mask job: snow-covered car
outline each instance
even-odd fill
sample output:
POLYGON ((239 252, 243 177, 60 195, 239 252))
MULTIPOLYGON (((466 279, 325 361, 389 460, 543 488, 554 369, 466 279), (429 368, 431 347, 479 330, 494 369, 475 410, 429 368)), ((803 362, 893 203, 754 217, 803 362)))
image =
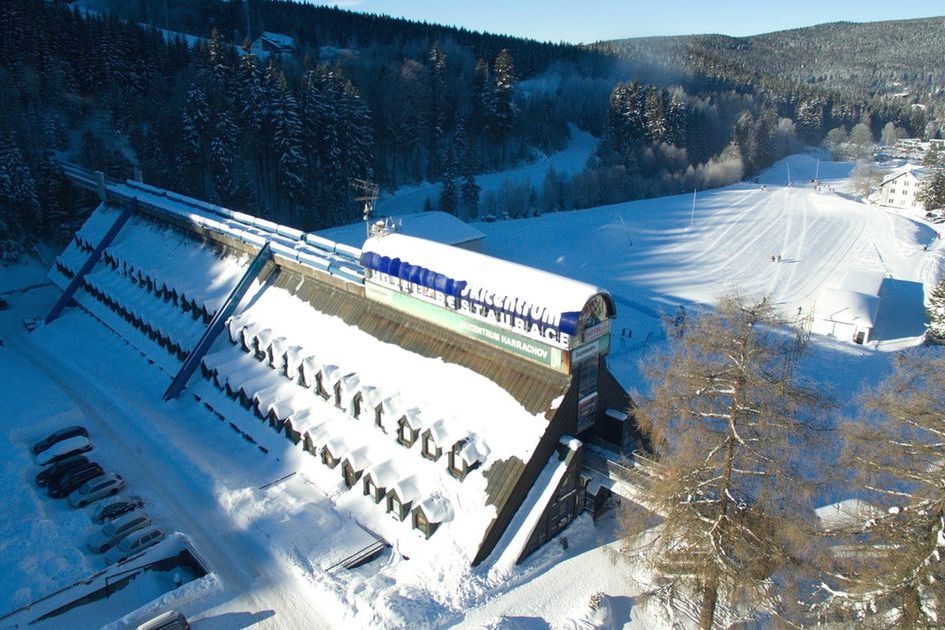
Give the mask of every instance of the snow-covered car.
POLYGON ((185 617, 177 611, 171 610, 157 616, 138 626, 136 630, 188 630, 191 626, 185 617))
POLYGON ((89 436, 88 430, 81 426, 76 425, 67 427, 54 432, 43 439, 35 443, 31 449, 34 456, 46 450, 55 444, 72 437, 80 436, 87 437, 89 436))
POLYGON ((96 553, 102 553, 113 547, 129 534, 137 530, 145 528, 151 524, 151 520, 148 514, 141 510, 135 510, 106 523, 90 537, 87 543, 89 549, 96 553))
POLYGON ((88 458, 83 455, 74 455, 59 461, 43 469, 36 475, 35 480, 36 484, 40 486, 44 486, 52 480, 56 480, 69 471, 82 465, 89 463, 88 458))
POLYGON ((38 465, 45 466, 68 457, 86 452, 92 449, 92 445, 87 437, 79 435, 71 437, 56 443, 35 456, 35 461, 38 465))
POLYGON ((115 564, 152 546, 163 540, 165 534, 155 527, 150 527, 145 529, 135 531, 125 537, 106 553, 106 561, 110 564, 115 564))
POLYGON ((71 493, 68 499, 69 506, 76 508, 82 507, 105 497, 117 494, 121 489, 125 487, 125 483, 122 477, 114 472, 89 480, 71 493))
POLYGON ((135 495, 131 495, 126 497, 117 497, 109 502, 98 506, 95 510, 92 517, 95 522, 100 523, 114 519, 140 507, 144 506, 144 500, 139 496, 135 495))
POLYGON ((101 466, 93 461, 67 472, 61 477, 47 484, 47 495, 53 498, 61 498, 67 496, 86 482, 103 474, 103 470, 101 466))

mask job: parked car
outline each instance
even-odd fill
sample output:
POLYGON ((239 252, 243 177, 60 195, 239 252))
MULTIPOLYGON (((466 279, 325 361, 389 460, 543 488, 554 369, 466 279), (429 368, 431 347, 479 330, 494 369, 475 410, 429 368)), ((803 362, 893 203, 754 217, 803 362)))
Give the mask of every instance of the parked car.
POLYGON ((75 508, 82 507, 105 497, 117 494, 121 489, 125 487, 125 483, 122 477, 115 473, 110 473, 95 478, 88 481, 76 489, 69 495, 68 502, 71 507, 75 508))
POLYGON ((144 529, 130 533, 106 553, 106 561, 110 564, 115 564, 152 546, 163 540, 164 536, 163 532, 154 527, 149 527, 144 529))
POLYGON ((92 449, 92 445, 88 438, 80 435, 68 438, 54 444, 45 450, 35 456, 36 463, 42 466, 46 466, 68 457, 86 452, 92 449))
POLYGON ((89 462, 88 458, 83 455, 76 455, 63 459, 43 469, 36 475, 35 480, 37 485, 42 486, 46 485, 50 479, 56 479, 66 472, 89 462))
POLYGON ((185 617, 177 611, 171 610, 157 616, 138 626, 136 630, 189 630, 190 625, 185 617))
POLYGON ((86 468, 96 468, 99 473, 101 473, 101 466, 96 462, 89 460, 84 463, 63 469, 57 473, 46 478, 47 495, 51 488, 58 487, 69 476, 77 473, 86 468))
POLYGON ((87 545, 90 550, 96 553, 104 552, 116 545, 123 538, 132 532, 147 527, 152 523, 150 518, 143 510, 134 510, 105 524, 89 538, 87 545))
POLYGON ((84 427, 76 425, 58 430, 41 440, 35 443, 32 447, 32 453, 36 455, 46 450, 53 445, 69 438, 79 436, 88 437, 89 433, 84 427))
POLYGON ((47 495, 53 498, 60 498, 68 496, 69 494, 88 481, 99 476, 103 475, 104 471, 100 465, 91 461, 90 464, 67 473, 55 483, 49 483, 47 486, 47 495))
POLYGON ((92 517, 95 522, 100 523, 114 519, 140 507, 144 505, 143 499, 136 495, 131 495, 126 497, 118 497, 110 502, 98 506, 95 510, 92 517))

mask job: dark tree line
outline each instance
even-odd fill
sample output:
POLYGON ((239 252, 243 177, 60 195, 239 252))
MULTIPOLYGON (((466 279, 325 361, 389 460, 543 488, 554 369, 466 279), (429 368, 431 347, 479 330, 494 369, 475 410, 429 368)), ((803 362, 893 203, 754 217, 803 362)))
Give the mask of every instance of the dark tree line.
POLYGON ((877 137, 885 124, 916 135, 935 112, 849 90, 834 91, 774 74, 763 64, 755 68, 723 46, 730 38, 697 38, 682 45, 672 38, 586 47, 551 44, 277 0, 141 0, 133 3, 99 0, 87 15, 61 2, 9 0, 0 4, 0 98, 0 199, 8 209, 0 233, 9 234, 65 232, 78 219, 69 212, 76 204, 51 159, 54 151, 115 177, 130 177, 138 166, 146 181, 308 229, 354 220, 351 180, 372 179, 386 189, 425 180, 443 182, 443 194, 430 204, 466 217, 485 213, 514 215, 596 205, 723 184, 756 172, 787 151, 794 141, 819 143, 828 131, 866 123, 877 137), (572 123, 602 138, 600 148, 583 172, 567 178, 550 171, 542 186, 481 195, 474 175, 519 164, 537 151, 552 152, 565 146, 572 123), (294 37, 293 51, 278 56, 246 44, 266 29, 294 37))

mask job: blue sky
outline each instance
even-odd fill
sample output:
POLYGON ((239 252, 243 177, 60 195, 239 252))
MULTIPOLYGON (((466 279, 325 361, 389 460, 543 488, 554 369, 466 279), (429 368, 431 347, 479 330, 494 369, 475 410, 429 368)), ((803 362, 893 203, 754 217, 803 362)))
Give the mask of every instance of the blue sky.
POLYGON ((841 20, 859 22, 945 15, 945 4, 940 0, 790 0, 786 2, 769 2, 765 0, 663 0, 571 0, 478 0, 473 2, 449 0, 307 0, 314 3, 334 5, 353 10, 466 27, 471 29, 529 37, 545 41, 581 43, 626 37, 703 33, 719 33, 741 36, 841 20))

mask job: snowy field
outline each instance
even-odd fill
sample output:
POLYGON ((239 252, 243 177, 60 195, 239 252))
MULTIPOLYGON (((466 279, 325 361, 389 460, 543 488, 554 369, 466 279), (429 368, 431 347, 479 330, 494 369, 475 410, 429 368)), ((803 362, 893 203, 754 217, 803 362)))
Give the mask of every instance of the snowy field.
MULTIPOLYGON (((189 397, 167 404, 158 402, 171 377, 86 314, 71 308, 55 323, 27 335, 21 320, 44 315, 59 293, 44 280, 45 269, 38 263, 0 269, 0 294, 11 306, 0 314, 0 395, 6 403, 0 422, 0 445, 6 454, 0 472, 0 502, 8 516, 0 526, 0 615, 102 569, 103 560, 81 548, 94 528, 86 510, 74 511, 38 492, 31 479, 36 470, 27 453, 28 444, 56 427, 81 422, 91 430, 97 461, 126 478, 130 491, 144 496, 151 517, 168 531, 182 531, 208 563, 213 573, 147 604, 116 599, 114 609, 77 619, 69 627, 99 627, 105 620, 119 620, 113 627, 127 627, 168 606, 178 607, 200 628, 415 627, 536 628, 555 627, 660 627, 692 624, 689 614, 642 603, 648 580, 613 552, 621 542, 613 514, 594 525, 585 514, 566 530, 567 550, 558 537, 511 571, 498 568, 491 559, 478 568, 420 566, 392 552, 357 570, 331 569, 338 539, 358 540, 359 526, 309 481, 324 472, 320 465, 257 421, 240 423, 258 444, 252 444, 189 397), (594 592, 606 593, 605 607, 592 616, 586 605, 594 592)), ((769 295, 790 315, 809 312, 821 291, 854 269, 884 272, 888 284, 876 327, 878 345, 862 347, 816 336, 801 370, 847 403, 862 384, 874 383, 887 369, 891 352, 921 342, 923 295, 939 277, 943 249, 931 226, 844 197, 850 164, 820 163, 820 180, 839 192, 817 192, 809 182, 817 165, 814 157, 798 155, 776 165, 755 182, 698 193, 694 211, 691 194, 476 226, 486 234, 486 252, 606 287, 615 295, 619 312, 610 364, 627 388, 640 388, 638 362, 661 338, 659 316, 682 305, 695 309, 734 289, 750 295, 769 295), (788 164, 794 185, 787 188, 788 164)))
MULTIPOLYGON (((571 125, 569 143, 563 150, 549 155, 538 154, 532 162, 518 167, 498 172, 479 175, 475 179, 480 188, 481 199, 489 193, 497 193, 505 183, 520 185, 525 184, 539 188, 551 167, 559 174, 572 175, 583 170, 588 159, 596 150, 598 141, 594 136, 571 125)), ((423 211, 427 198, 436 208, 442 186, 440 183, 423 183, 417 185, 403 186, 392 193, 381 196, 376 203, 376 215, 381 216, 395 216, 423 211)))

